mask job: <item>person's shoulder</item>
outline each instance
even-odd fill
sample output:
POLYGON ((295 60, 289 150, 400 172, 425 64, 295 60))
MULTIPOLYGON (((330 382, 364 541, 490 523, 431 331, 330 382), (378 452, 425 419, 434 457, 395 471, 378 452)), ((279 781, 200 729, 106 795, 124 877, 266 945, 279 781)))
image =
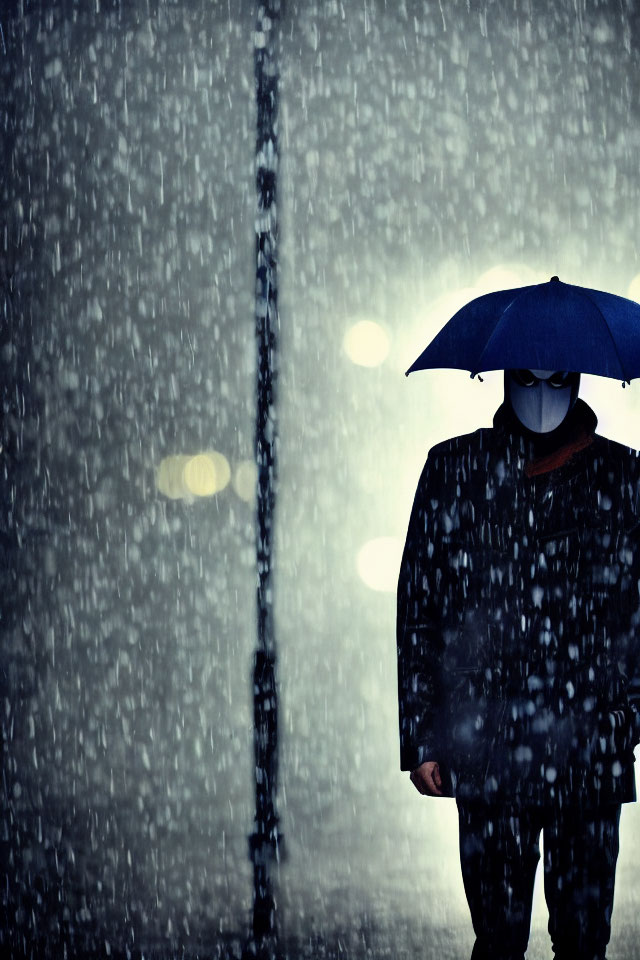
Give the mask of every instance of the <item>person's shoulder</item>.
POLYGON ((598 434, 594 434, 593 441, 591 448, 593 454, 602 460, 611 464, 620 463, 631 467, 638 471, 640 470, 640 451, 614 440, 598 434))
POLYGON ((480 450, 489 443, 493 432, 493 428, 483 427, 470 433, 449 438, 436 444, 429 449, 428 462, 435 462, 439 460, 457 458, 480 450))

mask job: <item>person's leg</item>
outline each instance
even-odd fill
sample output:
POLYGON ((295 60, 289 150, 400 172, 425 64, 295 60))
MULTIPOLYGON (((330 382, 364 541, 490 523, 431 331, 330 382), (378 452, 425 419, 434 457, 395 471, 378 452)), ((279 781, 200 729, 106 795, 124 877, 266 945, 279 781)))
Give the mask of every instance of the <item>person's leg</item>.
POLYGON ((476 939, 471 960, 523 960, 529 939, 533 890, 536 869, 539 858, 539 837, 541 824, 535 811, 509 812, 477 805, 468 805, 458 800, 461 869, 476 939))
POLYGON ((544 827, 544 872, 545 894, 549 911, 549 931, 553 946, 555 960, 604 960, 610 936, 614 891, 616 862, 619 848, 619 827, 620 805, 612 805, 590 813, 581 813, 569 810, 552 818, 544 827))

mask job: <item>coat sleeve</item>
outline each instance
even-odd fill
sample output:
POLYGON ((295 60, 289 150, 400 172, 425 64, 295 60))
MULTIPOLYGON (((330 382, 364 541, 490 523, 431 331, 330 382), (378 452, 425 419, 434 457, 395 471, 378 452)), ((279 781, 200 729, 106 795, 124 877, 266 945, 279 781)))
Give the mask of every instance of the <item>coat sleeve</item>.
MULTIPOLYGON (((620 659, 618 665, 627 681, 625 717, 622 722, 624 737, 619 737, 625 752, 633 752, 634 747, 640 743, 640 483, 639 456, 634 451, 631 457, 631 473, 627 486, 632 493, 633 511, 632 524, 624 537, 623 546, 625 557, 626 575, 623 579, 626 593, 629 597, 629 629, 623 638, 624 655, 620 659)), ((610 723, 616 734, 618 711, 614 710, 610 717, 610 723)))
POLYGON ((428 760, 442 761, 439 731, 442 689, 441 680, 443 644, 443 606, 446 602, 446 565, 443 561, 444 549, 438 515, 437 473, 432 450, 420 478, 411 514, 399 576, 397 600, 397 636, 400 754, 401 770, 412 770, 428 760))
MULTIPOLYGON (((629 745, 631 750, 640 742, 640 479, 636 468, 630 487, 635 490, 634 507, 634 523, 628 536, 631 559, 629 592, 634 599, 629 636, 628 676, 629 682, 627 693, 629 707, 631 714, 631 741, 629 745)), ((637 468, 637 456, 634 464, 637 468)))

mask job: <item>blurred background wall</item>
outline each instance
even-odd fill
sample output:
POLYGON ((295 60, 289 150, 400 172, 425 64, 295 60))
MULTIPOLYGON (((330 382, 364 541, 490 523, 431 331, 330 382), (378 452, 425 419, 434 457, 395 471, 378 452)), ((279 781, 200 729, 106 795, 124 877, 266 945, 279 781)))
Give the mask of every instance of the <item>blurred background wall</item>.
MULTIPOLYGON (((0 16, 2 155, 2 568, 2 941, 18 956, 39 948, 54 955, 238 952, 251 915, 251 875, 246 846, 253 818, 250 668, 255 639, 253 502, 255 113, 253 81, 254 10, 249 0, 45 0, 10 1, 0 16), (216 492, 161 479, 163 460, 209 452, 224 456, 229 482, 216 492)), ((281 743, 279 809, 288 855, 280 870, 278 900, 282 932, 304 954, 458 957, 473 941, 457 861, 455 805, 421 798, 398 768, 394 582, 413 494, 428 448, 439 439, 489 424, 503 393, 500 373, 472 381, 461 372, 402 373, 456 308, 479 292, 559 277, 640 299, 637 72, 640 25, 633 2, 429 0, 301 0, 287 3, 282 18, 279 207, 281 225, 279 427, 276 598, 281 743)), ((611 956, 626 957, 639 932, 633 867, 640 842, 638 813, 625 808, 611 956)), ((640 448, 638 389, 584 377, 582 394, 597 409, 601 432, 640 448)), ((532 950, 546 957, 544 909, 538 894, 532 950)))

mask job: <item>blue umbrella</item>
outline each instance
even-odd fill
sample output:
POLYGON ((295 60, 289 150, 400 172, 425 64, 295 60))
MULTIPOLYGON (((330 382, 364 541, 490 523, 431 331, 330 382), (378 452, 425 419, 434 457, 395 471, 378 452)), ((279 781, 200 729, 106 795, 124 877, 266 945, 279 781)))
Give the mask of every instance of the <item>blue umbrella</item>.
POLYGON ((628 299, 608 293, 565 283, 554 276, 549 282, 490 293, 472 300, 452 317, 405 374, 421 369, 448 368, 469 370, 473 376, 482 371, 505 369, 564 370, 598 375, 627 381, 640 376, 640 305, 628 299))

